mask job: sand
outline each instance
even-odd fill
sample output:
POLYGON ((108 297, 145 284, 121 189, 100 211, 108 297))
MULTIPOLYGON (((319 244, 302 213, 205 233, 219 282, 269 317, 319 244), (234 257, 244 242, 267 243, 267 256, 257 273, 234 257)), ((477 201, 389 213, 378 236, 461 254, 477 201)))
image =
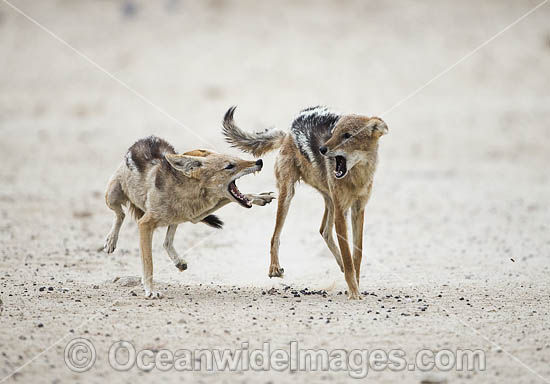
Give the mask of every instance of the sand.
MULTIPOLYGON (((550 4, 546 4, 410 98, 402 100, 538 4, 534 1, 502 2, 344 2, 166 1, 155 2, 87 1, 14 1, 12 3, 84 54, 92 63, 17 13, 6 2, 0 2, 0 256, 2 311, 0 317, 0 376, 11 382, 175 382, 226 383, 345 382, 353 380, 348 372, 281 371, 189 372, 132 369, 121 373, 110 367, 108 353, 114 342, 132 342, 137 350, 217 349, 262 348, 263 343, 288 350, 292 341, 305 349, 403 350, 410 362, 419 350, 482 349, 487 369, 467 372, 369 370, 367 378, 376 383, 550 383, 550 226, 550 4), (161 300, 144 300, 141 286, 131 284, 141 273, 136 223, 126 220, 114 255, 98 252, 113 218, 103 199, 105 184, 134 140, 152 133, 165 138, 181 150, 208 148, 237 155, 222 140, 219 123, 227 107, 237 104, 236 120, 246 129, 287 128, 300 108, 322 103, 344 112, 383 115, 390 132, 382 140, 373 196, 366 209, 365 239, 359 303, 346 300, 344 279, 318 232, 323 210, 322 198, 309 186, 300 184, 282 235, 280 256, 285 279, 268 279, 269 245, 277 205, 245 210, 234 203, 217 212, 227 225, 221 232, 203 225, 182 224, 177 232, 174 246, 189 262, 189 270, 179 273, 162 249, 163 228, 154 233, 154 281, 165 297, 161 300), (70 371, 64 361, 65 346, 74 338, 88 338, 96 350, 96 364, 83 374, 70 371)), ((262 174, 244 177, 238 185, 243 192, 276 191, 273 170, 275 154, 265 156, 262 174)))

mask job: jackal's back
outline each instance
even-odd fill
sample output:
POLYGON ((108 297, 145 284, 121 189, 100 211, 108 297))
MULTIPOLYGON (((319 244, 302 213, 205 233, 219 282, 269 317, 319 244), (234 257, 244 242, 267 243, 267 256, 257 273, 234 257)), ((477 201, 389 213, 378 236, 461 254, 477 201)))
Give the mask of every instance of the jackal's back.
POLYGON ((331 137, 332 130, 339 119, 340 115, 330 110, 324 106, 316 106, 307 108, 301 111, 292 123, 290 131, 295 144, 300 151, 310 162, 314 162, 318 164, 324 164, 324 160, 319 151, 320 146, 331 137))
MULTIPOLYGON (((125 157, 125 164, 121 165, 127 169, 121 172, 119 181, 122 189, 127 197, 129 211, 136 220, 140 219, 145 213, 145 203, 148 193, 148 188, 155 189, 156 193, 160 193, 169 185, 174 185, 174 183, 181 183, 185 178, 169 164, 165 156, 168 154, 176 154, 174 147, 166 141, 156 136, 149 136, 135 142, 128 150, 125 157)), ((222 228, 223 223, 216 215, 208 215, 201 221, 208 225, 218 229, 222 228)))
POLYGON ((126 157, 126 166, 132 170, 136 170, 140 173, 143 173, 148 167, 157 163, 165 162, 165 154, 175 154, 176 152, 173 146, 161 138, 154 136, 150 136, 136 141, 128 150, 126 157))

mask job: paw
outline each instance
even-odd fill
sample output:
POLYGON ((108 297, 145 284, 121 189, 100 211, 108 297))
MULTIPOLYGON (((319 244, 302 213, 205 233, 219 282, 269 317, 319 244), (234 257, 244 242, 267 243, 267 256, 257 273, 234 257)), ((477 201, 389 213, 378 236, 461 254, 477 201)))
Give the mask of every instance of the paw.
POLYGON ((261 206, 264 206, 269 203, 276 198, 274 193, 272 192, 265 192, 263 193, 251 195, 253 204, 261 206))
POLYGON ((176 265, 175 263, 176 268, 177 268, 181 271, 185 271, 187 268, 187 262, 184 260, 180 260, 176 265))
POLYGON ((348 299, 351 300, 362 300, 361 296, 360 296, 358 291, 357 290, 353 290, 348 293, 348 299))
POLYGON ((145 288, 145 297, 149 299, 159 299, 163 296, 162 295, 160 292, 152 290, 152 289, 145 288))
POLYGON ((109 253, 113 253, 116 248, 117 240, 117 238, 113 236, 109 235, 108 235, 105 241, 103 248, 104 252, 109 253))
POLYGON ((278 265, 271 265, 269 269, 269 276, 270 278, 275 277, 283 277, 284 273, 284 268, 282 268, 278 265))

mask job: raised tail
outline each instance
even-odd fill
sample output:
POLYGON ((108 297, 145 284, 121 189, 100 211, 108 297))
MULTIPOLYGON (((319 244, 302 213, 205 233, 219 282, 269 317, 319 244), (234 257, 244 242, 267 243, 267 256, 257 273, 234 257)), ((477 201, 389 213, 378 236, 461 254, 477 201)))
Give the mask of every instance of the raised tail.
POLYGON ((265 153, 276 149, 280 147, 284 138, 286 137, 286 133, 282 131, 273 129, 267 129, 264 131, 252 133, 247 132, 235 125, 233 117, 236 106, 232 106, 225 114, 223 122, 223 134, 227 142, 232 146, 258 157, 265 153))

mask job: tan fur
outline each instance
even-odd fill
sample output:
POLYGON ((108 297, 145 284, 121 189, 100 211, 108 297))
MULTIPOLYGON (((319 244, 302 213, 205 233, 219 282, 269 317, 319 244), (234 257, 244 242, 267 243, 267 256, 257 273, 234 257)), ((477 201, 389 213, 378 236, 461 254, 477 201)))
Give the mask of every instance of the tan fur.
MULTIPOLYGON (((236 199, 229 193, 228 186, 232 181, 246 174, 260 171, 262 167, 261 162, 249 161, 230 156, 203 150, 194 150, 184 154, 168 153, 162 158, 150 159, 141 170, 126 163, 122 163, 109 182, 106 194, 106 203, 115 213, 115 218, 110 232, 105 242, 104 250, 109 253, 114 251, 118 238, 120 227, 124 219, 123 205, 129 205, 129 209, 138 220, 144 289, 147 297, 160 297, 160 293, 153 291, 153 268, 151 243, 154 229, 163 226, 168 226, 164 248, 178 269, 183 270, 187 269, 187 262, 178 256, 172 244, 177 225, 184 222, 198 223, 215 211, 236 199), (233 169, 227 169, 228 164, 234 164, 233 169)), ((252 204, 265 205, 274 198, 271 193, 245 195, 252 204)))
MULTIPOLYGON (((278 199, 278 207, 275 227, 271 241, 269 277, 282 277, 284 271, 279 262, 279 245, 281 233, 295 189, 296 182, 302 180, 317 189, 323 196, 325 203, 325 210, 320 229, 321 234, 345 276, 350 299, 359 299, 359 278, 362 255, 364 208, 370 197, 375 169, 377 164, 378 138, 387 132, 387 125, 380 118, 352 115, 347 115, 340 118, 334 128, 330 139, 323 144, 327 149, 324 166, 320 166, 305 158, 290 135, 279 141, 274 141, 272 145, 263 144, 260 148, 270 148, 276 145, 281 147, 274 167, 279 191, 278 199), (348 172, 343 178, 337 179, 333 174, 336 154, 347 158, 348 172), (351 209, 353 244, 353 258, 348 243, 346 212, 351 209), (334 241, 333 234, 335 226, 339 248, 334 241), (353 136, 344 140, 344 133, 348 133, 353 136)), ((233 143, 240 148, 247 149, 246 141, 233 143)), ((234 130, 240 129, 230 122, 234 130)))
POLYGON ((209 155, 214 153, 213 152, 206 150, 200 149, 196 149, 198 150, 194 150, 183 153, 183 155, 205 157, 209 155))

